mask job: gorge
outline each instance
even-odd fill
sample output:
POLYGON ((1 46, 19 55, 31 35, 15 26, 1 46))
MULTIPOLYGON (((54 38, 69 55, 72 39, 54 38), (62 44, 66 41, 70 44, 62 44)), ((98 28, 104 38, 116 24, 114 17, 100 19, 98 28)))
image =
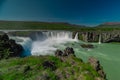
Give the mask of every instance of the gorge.
POLYGON ((112 43, 105 43, 105 41, 103 41, 104 36, 106 40, 111 38, 111 40, 113 36, 114 37, 119 36, 119 32, 115 31, 111 32, 101 32, 103 33, 95 32, 80 32, 62 31, 10 31, 8 33, 11 39, 15 39, 17 43, 21 44, 25 50, 24 51, 22 55, 22 56, 37 55, 54 55, 54 52, 58 49, 63 50, 67 47, 70 47, 74 48, 75 53, 76 57, 81 58, 86 62, 90 56, 94 56, 95 57, 99 60, 100 60, 101 64, 102 64, 105 71, 107 75, 108 80, 116 80, 120 79, 119 74, 120 72, 117 70, 120 66, 119 61, 120 61, 119 57, 120 55, 118 54, 120 50, 119 47, 120 47, 119 43, 114 44, 112 43), (94 46, 94 48, 84 48, 79 45, 83 45, 81 44, 90 44, 94 46), (114 64, 117 63, 117 66, 114 64), (23 33, 25 34, 20 34, 23 33), (114 51, 113 49, 114 47, 114 51), (99 36, 100 35, 102 36, 99 36), (117 77, 114 77, 115 76, 117 77))

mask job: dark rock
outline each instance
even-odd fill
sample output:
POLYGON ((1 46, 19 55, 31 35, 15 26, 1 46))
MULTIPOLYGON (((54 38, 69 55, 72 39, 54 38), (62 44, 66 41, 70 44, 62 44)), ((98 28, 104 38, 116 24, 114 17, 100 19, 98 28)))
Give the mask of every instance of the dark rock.
POLYGON ((106 79, 106 75, 103 70, 101 65, 100 64, 100 63, 96 58, 92 57, 90 57, 88 61, 88 62, 99 74, 102 78, 106 79))
POLYGON ((1 37, 2 42, 3 41, 5 41, 9 40, 9 38, 7 34, 3 34, 1 37))
POLYGON ((114 42, 120 42, 120 37, 115 37, 111 39, 109 39, 105 42, 107 43, 114 42))
POLYGON ((74 52, 73 48, 67 47, 64 51, 64 52, 60 50, 56 50, 55 52, 55 56, 67 56, 71 55, 71 54, 75 56, 74 53, 74 52))
MULTIPOLYGON (((75 32, 79 34, 78 38, 79 37, 81 37, 78 39, 85 41, 86 42, 99 42, 99 41, 103 43, 114 42, 120 42, 120 30, 115 30, 111 31, 93 31, 79 32, 75 32), (82 39, 80 39, 81 38, 82 36, 82 39)), ((74 34, 74 36, 75 36, 75 35, 74 34)))
POLYGON ((106 78, 106 76, 103 70, 99 70, 98 72, 102 78, 106 78))
POLYGON ((11 39, 8 41, 10 45, 17 44, 14 42, 16 41, 11 39))
POLYGON ((71 54, 74 54, 74 52, 73 48, 67 47, 64 51, 65 55, 67 55, 67 56, 71 54))
POLYGON ((56 56, 62 56, 63 54, 64 53, 60 50, 56 50, 55 53, 56 56))
POLYGON ((17 57, 21 55, 20 54, 22 53, 23 50, 23 47, 19 44, 16 43, 15 40, 9 39, 8 35, 6 34, 2 35, 0 37, 0 59, 5 58, 13 57, 17 57))
POLYGON ((95 58, 94 57, 90 57, 88 61, 91 65, 96 71, 100 70, 100 65, 99 61, 95 58))
POLYGON ((45 69, 50 68, 48 69, 55 70, 56 68, 56 66, 54 62, 50 61, 44 61, 46 62, 42 62, 44 63, 42 64, 44 68, 45 69))
POLYGON ((94 45, 90 44, 84 44, 80 45, 82 48, 94 48, 94 45))

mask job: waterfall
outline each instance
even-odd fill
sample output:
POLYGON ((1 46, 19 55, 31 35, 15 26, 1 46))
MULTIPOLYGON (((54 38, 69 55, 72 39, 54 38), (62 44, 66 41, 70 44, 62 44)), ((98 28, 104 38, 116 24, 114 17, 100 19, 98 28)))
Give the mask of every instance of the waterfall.
POLYGON ((99 39, 98 44, 101 44, 101 35, 99 35, 99 39))
POLYGON ((76 37, 74 40, 73 37, 72 39, 73 33, 72 32, 66 31, 49 31, 43 32, 41 31, 39 32, 34 33, 31 37, 33 41, 32 45, 31 54, 34 55, 45 55, 53 53, 53 50, 54 52, 57 48, 57 46, 63 45, 63 44, 71 41, 75 41, 75 39, 78 40, 77 39, 78 34, 76 34, 76 37))
POLYGON ((77 32, 74 39, 76 41, 78 41, 78 32, 77 32))
POLYGON ((16 42, 17 43, 21 45, 22 45, 22 46, 24 50, 25 51, 23 51, 21 56, 27 56, 31 55, 32 42, 34 42, 28 37, 24 37, 14 36, 10 36, 10 39, 14 39, 16 42))
POLYGON ((47 38, 48 39, 54 39, 57 40, 55 39, 62 40, 68 40, 72 39, 72 32, 58 32, 60 31, 56 32, 58 31, 54 31, 52 32, 43 32, 43 36, 44 34, 47 38))
POLYGON ((48 39, 57 40, 71 40, 72 38, 72 32, 64 31, 49 31, 45 32, 39 31, 41 32, 36 32, 31 35, 31 37, 33 40, 37 40, 40 41, 48 39))
POLYGON ((37 31, 33 33, 29 36, 31 37, 14 37, 15 40, 19 42, 18 43, 22 45, 24 49, 23 56, 34 55, 47 55, 54 54, 54 51, 58 49, 59 46, 64 46, 64 44, 70 42, 74 42, 78 40, 78 33, 76 33, 74 40, 73 37, 73 33, 68 31, 37 31))

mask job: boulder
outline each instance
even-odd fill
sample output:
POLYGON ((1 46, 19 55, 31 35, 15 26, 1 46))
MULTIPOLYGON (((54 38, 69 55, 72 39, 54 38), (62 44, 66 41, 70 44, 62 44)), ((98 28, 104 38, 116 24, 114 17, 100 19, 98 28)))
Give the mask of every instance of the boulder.
POLYGON ((79 45, 83 48, 91 48, 89 49, 94 48, 94 45, 90 44, 81 44, 83 45, 79 45))
POLYGON ((71 54, 74 54, 74 52, 73 48, 67 47, 64 51, 65 55, 67 55, 67 56, 71 54))
POLYGON ((67 56, 71 55, 71 54, 75 56, 74 53, 74 52, 73 48, 67 47, 64 51, 64 52, 60 50, 56 50, 55 52, 55 56, 67 56))
POLYGON ((64 53, 60 50, 56 50, 55 53, 56 56, 62 56, 63 54, 64 53))
POLYGON ((44 68, 45 69, 49 68, 51 70, 55 70, 56 68, 56 66, 54 62, 50 61, 44 61, 42 64, 42 65, 44 68))

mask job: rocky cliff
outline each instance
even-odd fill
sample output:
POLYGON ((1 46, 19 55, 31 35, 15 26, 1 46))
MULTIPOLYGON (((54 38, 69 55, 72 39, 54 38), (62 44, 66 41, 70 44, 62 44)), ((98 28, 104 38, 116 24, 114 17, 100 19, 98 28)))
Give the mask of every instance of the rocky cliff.
POLYGON ((73 36, 74 35, 77 33, 80 34, 78 36, 79 40, 82 40, 86 42, 102 42, 106 43, 107 42, 120 42, 120 31, 114 30, 116 31, 93 31, 79 32, 74 32, 73 36))
POLYGON ((8 35, 6 34, 2 34, 4 35, 0 35, 0 59, 2 59, 12 57, 16 57, 20 56, 20 55, 23 50, 22 46, 16 43, 15 40, 9 39, 8 35))

